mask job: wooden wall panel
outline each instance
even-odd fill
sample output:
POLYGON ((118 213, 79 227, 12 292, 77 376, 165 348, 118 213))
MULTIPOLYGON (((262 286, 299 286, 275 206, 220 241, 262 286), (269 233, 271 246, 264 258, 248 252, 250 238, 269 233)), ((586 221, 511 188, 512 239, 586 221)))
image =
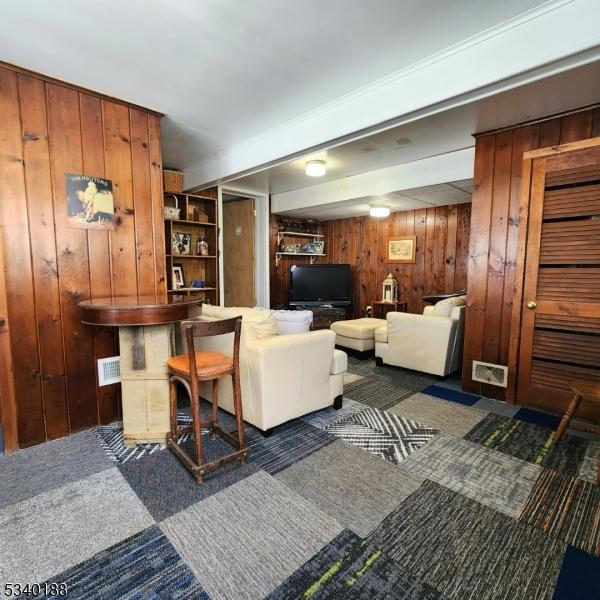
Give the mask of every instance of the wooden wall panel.
POLYGON ((164 233, 162 221, 162 186, 159 117, 127 105, 5 66, 0 68, 0 224, 3 263, 0 269, 1 290, 6 289, 6 306, 0 305, 8 324, 0 330, 2 346, 11 350, 0 362, 0 371, 3 417, 8 441, 23 447, 113 420, 119 416, 119 386, 97 387, 96 359, 119 353, 115 334, 111 328, 93 328, 82 325, 78 301, 92 297, 131 294, 163 295, 165 291, 164 262, 164 233), (65 172, 112 178, 117 220, 116 229, 111 232, 69 228, 66 218, 65 172), (11 408, 16 415, 17 431, 8 430, 11 408))
POLYGON ((466 323, 462 383, 463 389, 501 399, 505 399, 505 389, 482 384, 471 381, 472 360, 479 360, 506 365, 508 361, 512 308, 515 289, 515 266, 517 258, 517 241, 519 226, 519 210, 523 153, 530 150, 583 139, 600 134, 600 108, 593 108, 549 119, 540 123, 518 126, 512 129, 477 136, 469 256, 468 289, 469 298, 466 323))
MULTIPOLYGON (((322 232, 325 236, 325 251, 327 256, 319 261, 334 263, 349 263, 352 268, 355 316, 361 316, 366 306, 381 296, 381 285, 388 273, 392 272, 398 281, 401 298, 407 301, 409 312, 422 312, 424 305, 421 298, 424 294, 436 292, 451 292, 466 287, 468 242, 471 204, 461 204, 425 209, 397 212, 384 219, 360 217, 328 221, 321 224, 322 232), (405 265, 386 262, 387 238, 396 235, 417 235, 416 264, 405 265)), ((287 306, 288 266, 304 258, 285 257, 279 266, 271 265, 271 307, 287 306)), ((275 242, 278 222, 277 217, 271 216, 271 250, 275 253, 275 242)))

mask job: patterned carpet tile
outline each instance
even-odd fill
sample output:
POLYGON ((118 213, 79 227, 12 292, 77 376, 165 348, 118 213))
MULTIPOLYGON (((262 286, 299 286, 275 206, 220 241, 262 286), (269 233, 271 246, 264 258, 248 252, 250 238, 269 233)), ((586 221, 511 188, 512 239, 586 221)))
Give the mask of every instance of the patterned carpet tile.
POLYGON ((148 527, 154 525, 154 520, 114 466, 83 479, 29 499, 0 510, 0 582, 38 583, 51 578, 82 561, 148 527))
POLYGON ((399 464, 408 456, 420 448, 437 435, 438 431, 423 426, 404 417, 400 417, 374 408, 369 408, 337 422, 327 428, 328 432, 345 441, 362 449, 377 455, 395 464, 399 464))
POLYGON ((459 390, 449 388, 438 385, 432 385, 420 391, 426 394, 445 400, 468 406, 472 406, 480 400, 480 396, 475 395, 463 392, 459 390))
POLYGON ((421 450, 408 457, 401 465, 406 469, 509 516, 516 518, 527 499, 542 469, 525 461, 482 447, 474 443, 442 434, 435 438, 421 450))
POLYGON ((37 495, 69 484, 114 466, 98 446, 92 432, 88 431, 22 450, 7 456, 0 455, 0 509, 22 501, 37 495))
POLYGON ((345 372, 344 377, 344 386, 349 385, 363 378, 363 376, 356 373, 345 372))
POLYGON ((589 442, 578 474, 579 478, 594 483, 598 483, 598 470, 600 462, 600 442, 595 440, 589 442))
POLYGON ((411 419, 432 428, 457 437, 462 437, 486 416, 486 412, 469 407, 439 399, 423 393, 416 393, 386 410, 390 413, 411 419))
MULTIPOLYGON (((129 600, 147 598, 174 598, 200 600, 209 600, 208 596, 187 566, 157 526, 153 526, 101 552, 50 580, 49 584, 59 582, 67 586, 69 600, 90 600, 98 598, 105 600, 129 600)), ((43 596, 37 598, 55 598, 58 596, 43 596)))
POLYGON ((277 426, 270 437, 263 437, 257 430, 247 430, 247 442, 250 447, 249 462, 269 473, 274 474, 307 456, 326 445, 335 441, 335 437, 327 431, 311 425, 299 419, 277 426))
MULTIPOLYGON (((243 465, 236 463, 229 464, 206 476, 202 485, 198 485, 195 480, 171 450, 167 449, 147 456, 142 460, 132 460, 119 466, 120 471, 156 521, 160 521, 188 507, 192 504, 210 496, 247 477, 258 471, 259 467, 250 463, 243 465)), ((233 448, 219 437, 213 442, 208 434, 202 436, 204 440, 205 459, 209 461, 214 460, 231 452, 233 448)), ((191 436, 183 447, 194 458, 193 439, 191 436)))
POLYGON ((386 556, 381 551, 362 540, 350 531, 345 530, 306 563, 269 595, 267 600, 296 600, 300 598, 315 600, 324 600, 336 598, 370 600, 388 599, 423 600, 437 600, 442 598, 433 588, 419 581, 397 563, 386 556))
POLYGON ((540 529, 594 556, 600 556, 600 487, 586 481, 547 469, 541 475, 531 493, 519 517, 519 521, 540 529))
POLYGON ((342 408, 336 410, 332 407, 328 407, 324 409, 310 413, 300 418, 302 421, 320 429, 324 429, 331 424, 345 417, 350 416, 361 410, 365 410, 367 406, 359 402, 357 402, 348 398, 344 398, 342 408))
POLYGON ((344 388, 344 396, 353 400, 375 408, 383 410, 397 403, 403 399, 415 393, 415 389, 402 384, 390 378, 385 377, 371 378, 367 377, 344 388))
POLYGON ((547 428, 531 423, 490 414, 486 417, 466 435, 465 439, 542 466, 564 472, 575 474, 579 472, 589 442, 585 439, 568 435, 564 436, 558 444, 552 445, 554 432, 547 428))
POLYGON ((342 531, 342 527, 332 518, 267 473, 261 471, 163 521, 160 526, 172 543, 188 564, 211 598, 223 598, 229 600, 262 598, 272 591, 342 531))
POLYGON ((592 598, 600 598, 600 559, 599 559, 570 546, 566 550, 561 569, 554 593, 553 600, 588 600, 592 598))
POLYGON ((401 466, 396 466, 341 441, 337 440, 277 474, 276 478, 334 518, 345 527, 364 537, 374 529, 400 502, 417 489, 422 482, 422 478, 409 472, 401 466))
POLYGON ((525 525, 431 481, 426 481, 417 491, 406 499, 367 539, 373 546, 379 548, 418 578, 436 589, 445 596, 457 600, 529 600, 550 599, 559 573, 566 544, 552 536, 525 525))

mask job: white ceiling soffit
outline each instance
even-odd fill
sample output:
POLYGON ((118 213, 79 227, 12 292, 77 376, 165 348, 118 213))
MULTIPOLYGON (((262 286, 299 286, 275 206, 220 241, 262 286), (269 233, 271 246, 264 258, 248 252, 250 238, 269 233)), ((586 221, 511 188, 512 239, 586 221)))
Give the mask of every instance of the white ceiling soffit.
MULTIPOLYGON (((357 132, 370 130, 384 122, 391 126, 445 110, 592 62, 600 58, 600 30, 597 26, 600 10, 599 0, 553 0, 415 63, 289 121, 226 149, 216 156, 185 169, 184 174, 186 187, 193 187, 222 180, 236 174, 248 173, 260 166, 277 164, 312 149, 317 150, 357 132)), ((438 19, 444 19, 437 5, 435 9, 438 19)), ((476 13, 483 6, 480 2, 473 6, 476 13)), ((504 3, 488 3, 485 10, 491 6, 504 3)), ((447 3, 451 10, 455 3, 447 3)))
MULTIPOLYGON (((415 201, 433 205, 441 203, 446 204, 471 200, 463 194, 456 193, 453 198, 436 196, 437 190, 429 188, 418 190, 414 189, 443 184, 449 181, 469 180, 473 177, 474 147, 462 150, 345 178, 277 194, 271 195, 271 212, 276 213, 291 213, 306 216, 313 216, 319 212, 336 209, 335 215, 341 203, 346 202, 352 205, 364 203, 363 198, 378 198, 385 204, 389 204, 389 194, 399 193, 415 201)), ((406 208, 414 208, 415 206, 402 205, 406 208)))
POLYGON ((315 153, 233 180, 233 184, 246 188, 274 194, 384 168, 450 152, 475 145, 472 132, 489 130, 524 122, 595 103, 600 100, 600 60, 484 99, 436 114, 315 153), (307 159, 324 159, 327 164, 327 174, 317 180, 304 174, 307 159))

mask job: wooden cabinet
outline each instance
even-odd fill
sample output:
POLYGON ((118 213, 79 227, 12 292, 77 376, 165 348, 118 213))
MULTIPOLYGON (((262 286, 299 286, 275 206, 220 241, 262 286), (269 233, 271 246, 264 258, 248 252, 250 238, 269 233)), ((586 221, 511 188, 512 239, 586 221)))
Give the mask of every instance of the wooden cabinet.
POLYGON ((206 195, 196 195, 181 193, 164 193, 165 217, 164 221, 166 253, 166 272, 168 295, 191 295, 212 304, 219 304, 218 231, 218 205, 216 193, 207 191, 206 195), (166 218, 169 213, 175 213, 176 218, 166 218), (202 282, 202 287, 197 287, 198 282, 202 282), (199 247, 202 241, 203 248, 199 247))

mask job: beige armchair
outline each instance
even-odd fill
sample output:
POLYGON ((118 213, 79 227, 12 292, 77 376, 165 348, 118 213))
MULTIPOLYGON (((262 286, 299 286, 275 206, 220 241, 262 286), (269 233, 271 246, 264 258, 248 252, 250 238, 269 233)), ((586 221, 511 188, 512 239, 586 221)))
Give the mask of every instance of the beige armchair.
POLYGON ((389 312, 386 319, 388 323, 375 331, 375 355, 379 362, 441 376, 445 376, 459 369, 461 364, 464 329, 465 308, 464 304, 460 306, 449 306, 447 311, 438 310, 437 315, 434 307, 426 307, 422 315, 396 312, 389 312), (446 312, 447 316, 439 313, 446 312))
MULTIPOLYGON (((262 309, 222 307, 203 305, 200 320, 219 320, 238 315, 243 316, 240 346, 240 372, 243 414, 244 420, 264 431, 290 420, 329 406, 341 407, 344 375, 347 369, 347 357, 345 353, 334 348, 336 335, 331 331, 326 330, 286 335, 278 335, 272 311, 262 309)), ((230 351, 232 342, 225 335, 195 340, 196 350, 230 351)), ((233 396, 231 383, 227 377, 220 380, 219 397, 219 407, 233 414, 233 396)), ((201 395, 210 400, 211 392, 207 385, 201 388, 201 395)))

